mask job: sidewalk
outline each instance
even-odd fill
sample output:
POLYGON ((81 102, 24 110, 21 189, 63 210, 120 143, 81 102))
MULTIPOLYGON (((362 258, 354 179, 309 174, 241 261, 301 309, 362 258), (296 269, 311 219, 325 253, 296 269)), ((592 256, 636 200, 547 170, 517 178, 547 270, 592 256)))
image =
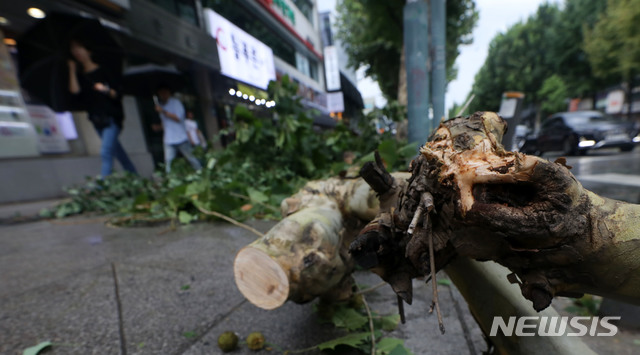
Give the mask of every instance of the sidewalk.
MULTIPOLYGON (((253 331, 262 331, 268 342, 286 350, 303 349, 346 334, 318 321, 311 304, 301 305, 290 303, 274 311, 262 310, 246 302, 235 286, 231 264, 238 249, 256 239, 250 232, 227 224, 198 224, 181 227, 172 232, 163 227, 127 228, 111 228, 104 225, 106 218, 76 217, 67 219, 0 226, 0 317, 0 354, 21 354, 24 349, 47 339, 54 343, 51 354, 120 354, 123 346, 128 354, 218 354, 217 339, 222 332, 229 330, 236 332, 243 338, 253 331)), ((469 346, 484 350, 479 330, 467 314, 458 314, 453 299, 468 313, 459 294, 442 289, 441 300, 447 333, 444 337, 439 333, 435 316, 428 314, 429 288, 417 280, 414 306, 406 306, 407 324, 401 325, 391 336, 407 339, 406 345, 416 353, 471 354, 469 346), (465 337, 461 320, 470 331, 465 337)), ((397 312, 394 295, 387 285, 369 294, 369 303, 375 311, 386 315, 397 312)), ((358 275, 358 283, 374 285, 380 282, 376 275, 361 271, 358 275)), ((275 223, 258 221, 251 224, 264 233, 275 223)), ((234 354, 255 354, 244 346, 234 354)))
MULTIPOLYGON (((55 344, 47 354, 218 354, 217 337, 225 331, 234 331, 243 339, 251 332, 260 331, 273 347, 272 351, 253 352, 242 346, 231 354, 276 354, 283 350, 304 349, 346 334, 330 325, 318 322, 312 303, 303 305, 288 303, 274 311, 261 310, 244 300, 233 280, 232 264, 236 251, 255 239, 254 235, 238 227, 220 223, 202 223, 180 227, 175 231, 168 231, 166 226, 133 228, 113 228, 105 226, 103 217, 76 217, 61 220, 41 221, 0 226, 0 354, 21 354, 24 349, 48 339, 55 344)), ((428 313, 431 296, 430 284, 414 280, 414 305, 405 305, 407 323, 400 326, 388 336, 406 339, 405 345, 416 354, 479 354, 486 349, 486 344, 463 299, 453 286, 439 286, 440 298, 446 334, 440 335, 435 314, 428 313)), ((640 338, 640 332, 621 332, 613 338, 582 337, 594 350, 601 353, 634 354, 640 350, 634 342, 640 338)), ((366 295, 371 308, 381 314, 397 313, 396 297, 387 285, 366 295)), ((363 271, 356 274, 358 283, 373 286, 380 282, 379 277, 363 271)), ((275 222, 254 221, 250 224, 265 233, 275 222)))

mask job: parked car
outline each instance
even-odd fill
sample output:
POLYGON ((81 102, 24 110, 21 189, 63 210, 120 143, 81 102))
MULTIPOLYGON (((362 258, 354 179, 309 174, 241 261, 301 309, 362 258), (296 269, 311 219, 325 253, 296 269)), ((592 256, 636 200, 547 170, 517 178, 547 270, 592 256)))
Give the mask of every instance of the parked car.
POLYGON ((540 154, 551 151, 561 151, 566 155, 586 154, 588 150, 603 148, 618 148, 622 151, 631 151, 640 141, 640 137, 637 124, 620 120, 604 114, 598 111, 577 111, 557 113, 552 115, 543 122, 538 133, 528 136, 520 151, 530 154, 540 154))

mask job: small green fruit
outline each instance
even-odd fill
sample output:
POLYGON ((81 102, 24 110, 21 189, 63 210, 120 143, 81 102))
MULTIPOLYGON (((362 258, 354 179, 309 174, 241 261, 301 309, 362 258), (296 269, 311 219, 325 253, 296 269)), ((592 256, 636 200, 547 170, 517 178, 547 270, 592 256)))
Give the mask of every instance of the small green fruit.
POLYGON ((265 339, 262 333, 258 332, 252 332, 247 338, 247 346, 252 350, 259 350, 263 348, 265 343, 265 339))
POLYGON ((238 340, 238 336, 234 333, 230 331, 228 331, 221 334, 218 339, 218 345, 220 349, 224 352, 228 352, 232 351, 237 348, 238 340))

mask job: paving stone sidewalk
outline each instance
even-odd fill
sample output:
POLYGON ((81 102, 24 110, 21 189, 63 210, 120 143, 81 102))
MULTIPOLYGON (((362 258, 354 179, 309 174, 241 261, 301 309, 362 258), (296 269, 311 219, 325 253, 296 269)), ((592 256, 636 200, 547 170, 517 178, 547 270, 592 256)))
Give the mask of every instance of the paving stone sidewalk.
MULTIPOLYGON (((0 354, 21 354, 24 349, 47 339, 55 344, 46 354, 220 354, 216 339, 223 331, 233 331, 244 337, 254 331, 261 331, 272 346, 272 351, 254 352, 242 347, 231 354, 276 354, 286 350, 304 349, 346 334, 331 325, 319 322, 312 303, 303 305, 288 303, 274 311, 261 310, 244 300, 233 280, 232 264, 236 251, 255 239, 255 235, 243 229, 224 223, 203 223, 182 226, 171 232, 166 226, 130 228, 113 228, 105 225, 106 217, 85 216, 58 220, 46 220, 0 225, 0 354)), ((431 286, 415 279, 414 304, 405 308, 407 322, 388 335, 406 340, 405 345, 416 354, 478 354, 487 349, 479 328, 473 320, 463 299, 454 286, 440 286, 440 300, 447 334, 440 335, 435 314, 428 313, 431 296, 431 286)), ((640 352, 640 332, 623 331, 613 338, 584 337, 585 342, 600 353, 632 354, 640 352)), ((396 297, 387 285, 366 295, 371 308, 381 314, 397 313, 396 297)), ((355 273, 359 284, 373 285, 380 283, 378 276, 363 271, 355 273)), ((265 233, 275 222, 255 221, 251 225, 265 233)), ((314 349, 305 353, 318 354, 314 349)))

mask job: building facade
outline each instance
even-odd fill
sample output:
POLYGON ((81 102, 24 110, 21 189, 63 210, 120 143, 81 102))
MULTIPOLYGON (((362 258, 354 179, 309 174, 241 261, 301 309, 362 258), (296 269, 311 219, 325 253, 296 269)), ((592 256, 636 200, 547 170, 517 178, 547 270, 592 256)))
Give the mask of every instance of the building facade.
MULTIPOLYGON (((16 65, 21 54, 17 50, 16 44, 24 33, 39 20, 28 13, 32 7, 41 10, 45 15, 60 12, 99 19, 121 45, 125 53, 123 69, 149 63, 174 66, 183 74, 185 84, 178 96, 193 114, 207 138, 211 139, 229 125, 235 105, 242 105, 268 116, 268 97, 264 85, 248 77, 237 76, 223 69, 226 60, 221 50, 224 46, 213 31, 211 12, 232 24, 233 40, 245 35, 251 38, 242 43, 231 43, 235 48, 236 59, 241 60, 240 53, 257 63, 254 51, 245 52, 247 43, 261 43, 272 52, 273 71, 276 78, 287 75, 297 82, 304 104, 328 115, 322 45, 316 2, 311 0, 73 0, 21 0, 0 2, 0 30, 4 35, 4 43, 16 65)), ((100 141, 85 113, 79 112, 57 113, 57 122, 73 128, 75 134, 68 135, 58 151, 50 149, 28 156, 0 154, 0 178, 11 183, 0 187, 0 203, 60 197, 64 194, 61 187, 83 182, 86 176, 94 176, 99 172, 100 160, 99 153, 100 141)), ((120 140, 142 175, 150 176, 157 162, 162 162, 162 135, 150 128, 158 119, 153 109, 152 95, 129 96, 122 98, 126 118, 120 140)), ((27 92, 22 93, 31 111, 46 110, 27 92)), ((261 74, 270 62, 266 60, 259 69, 261 74)), ((217 149, 226 142, 216 141, 217 149)), ((36 118, 32 118, 31 126, 36 126, 36 118)), ((43 137, 41 130, 36 129, 39 138, 43 137)), ((325 120, 325 125, 332 125, 332 120, 325 120)), ((317 123, 323 124, 320 116, 317 123)), ((0 140, 6 139, 0 133, 0 140)))

